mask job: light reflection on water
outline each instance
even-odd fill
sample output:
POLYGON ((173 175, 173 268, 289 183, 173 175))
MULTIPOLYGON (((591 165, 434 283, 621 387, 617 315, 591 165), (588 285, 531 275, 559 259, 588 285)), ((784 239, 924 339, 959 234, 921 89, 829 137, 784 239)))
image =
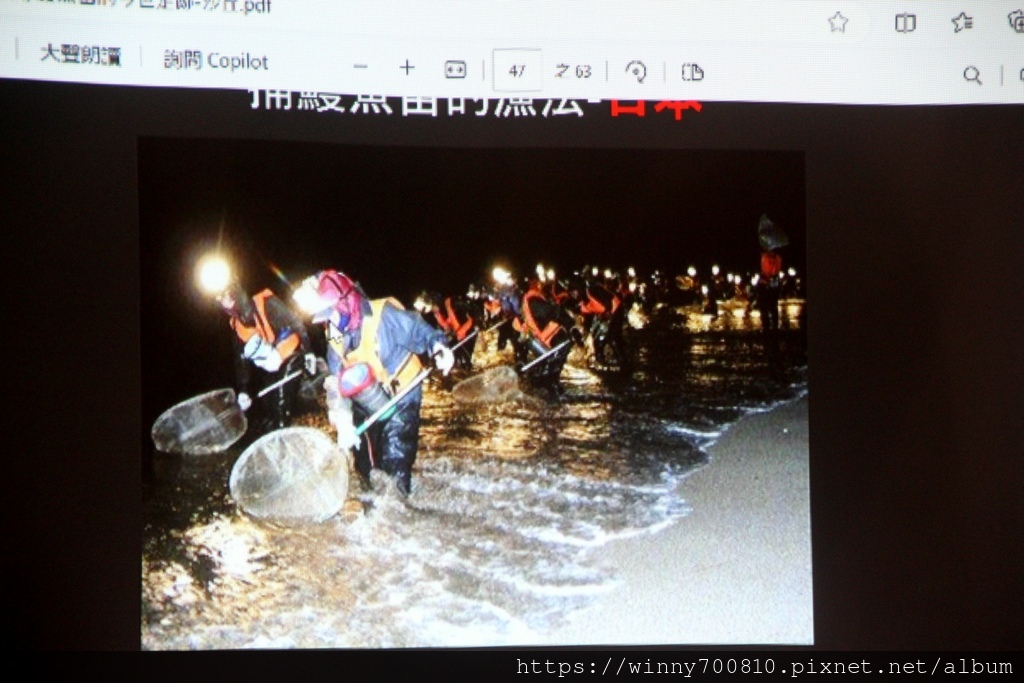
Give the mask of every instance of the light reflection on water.
MULTIPOLYGON (((388 494, 376 496, 369 510, 353 499, 343 514, 321 525, 282 527, 253 522, 236 511, 227 492, 227 475, 242 446, 222 455, 190 459, 156 456, 154 483, 145 491, 142 645, 148 649, 386 647, 502 645, 543 642, 543 634, 615 584, 615 577, 589 561, 587 550, 615 538, 656 530, 690 511, 676 491, 679 480, 708 461, 703 449, 729 424, 746 413, 797 396, 806 389, 806 355, 801 335, 799 303, 785 302, 782 335, 770 344, 758 330, 759 321, 723 308, 715 319, 688 309, 662 309, 642 318, 643 328, 628 335, 637 362, 628 374, 588 370, 576 351, 563 373, 563 391, 498 405, 470 406, 456 403, 443 380, 425 391, 419 458, 414 473, 414 493, 406 503, 388 494)), ((477 368, 508 361, 491 347, 477 352, 477 368)))
MULTIPOLYGON (((718 314, 703 313, 700 306, 679 307, 675 311, 680 314, 679 326, 692 333, 738 331, 757 332, 760 328, 760 311, 748 301, 732 300, 718 303, 718 314)), ((779 302, 779 324, 781 331, 801 329, 804 310, 804 301, 797 299, 786 299, 779 302)))

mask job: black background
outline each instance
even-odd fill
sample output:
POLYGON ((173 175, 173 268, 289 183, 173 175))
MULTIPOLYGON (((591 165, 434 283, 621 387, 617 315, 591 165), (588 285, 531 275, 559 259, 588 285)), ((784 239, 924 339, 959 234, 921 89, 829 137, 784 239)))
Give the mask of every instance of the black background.
MULTIPOLYGON (((1024 345, 1021 283, 1024 264, 1024 110, 1020 107, 884 107, 712 104, 678 122, 666 117, 541 120, 361 118, 250 110, 248 93, 113 88, 3 81, 2 224, 6 272, 4 353, 14 381, 6 384, 6 463, 11 469, 4 569, 6 640, 13 648, 138 649, 140 636, 140 547, 141 317, 140 272, 159 266, 140 256, 138 153, 140 139, 161 137, 314 141, 389 146, 671 148, 729 151, 770 150, 805 154, 806 179, 811 481, 816 649, 1019 649, 1022 638, 1022 495, 1024 345)), ((452 654, 447 672, 457 671, 460 656, 452 654)))

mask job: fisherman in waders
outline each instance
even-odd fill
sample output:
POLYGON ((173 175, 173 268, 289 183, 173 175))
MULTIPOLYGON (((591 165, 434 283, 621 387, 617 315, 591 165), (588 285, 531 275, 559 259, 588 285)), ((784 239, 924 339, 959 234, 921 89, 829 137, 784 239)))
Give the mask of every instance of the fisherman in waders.
POLYGON ((581 278, 575 277, 570 280, 568 288, 571 299, 579 313, 584 317, 585 327, 589 330, 593 344, 595 360, 607 364, 609 353, 620 367, 626 360, 623 332, 625 309, 620 298, 601 285, 589 285, 581 278))
POLYGON ((533 357, 530 363, 516 363, 521 373, 532 383, 540 385, 552 385, 558 382, 562 369, 571 351, 572 341, 580 342, 582 333, 574 327, 574 319, 560 306, 550 301, 544 296, 542 285, 539 280, 531 279, 529 288, 521 301, 521 317, 515 320, 513 325, 520 334, 520 343, 533 357), (545 357, 538 365, 532 366, 532 361, 545 357))
POLYGON ((431 300, 432 312, 438 328, 445 332, 451 346, 455 346, 470 337, 455 350, 455 361, 457 366, 462 369, 468 370, 472 368, 472 357, 476 343, 476 336, 471 336, 477 327, 477 321, 472 312, 468 301, 461 297, 443 297, 436 295, 431 300))
POLYGON ((312 321, 325 325, 328 348, 327 362, 331 374, 325 382, 329 420, 337 431, 338 445, 345 450, 355 449, 355 467, 367 484, 372 469, 379 469, 391 476, 399 490, 406 495, 411 491, 411 472, 417 455, 422 386, 417 384, 363 434, 358 434, 356 427, 419 377, 423 366, 420 356, 433 357, 434 365, 447 375, 454 363, 454 356, 445 343, 444 333, 429 326, 418 313, 407 310, 394 298, 369 299, 358 285, 347 276, 334 270, 325 270, 306 280, 295 296, 303 308, 313 313, 312 321))
MULTIPOLYGON (((493 301, 497 304, 496 308, 492 305, 490 309, 495 311, 494 316, 495 321, 502 320, 506 322, 498 328, 497 350, 502 351, 511 343, 515 363, 525 363, 527 356, 527 346, 521 342, 519 330, 516 326, 521 315, 521 298, 517 286, 513 283, 498 285, 493 295, 493 301)), ((497 323, 488 321, 488 328, 497 323)))
POLYGON ((234 335, 237 398, 239 408, 246 412, 254 403, 249 391, 252 383, 250 364, 259 368, 261 376, 258 387, 277 386, 258 399, 271 428, 287 427, 293 415, 300 385, 297 375, 305 371, 309 376, 316 373, 316 362, 305 327, 300 318, 267 288, 250 297, 237 281, 233 281, 215 297, 227 316, 234 335), (292 380, 281 383, 290 376, 292 380))
POLYGON ((760 313, 762 329, 766 332, 775 332, 779 326, 779 303, 781 282, 782 258, 776 251, 762 249, 760 275, 757 292, 757 303, 760 313))

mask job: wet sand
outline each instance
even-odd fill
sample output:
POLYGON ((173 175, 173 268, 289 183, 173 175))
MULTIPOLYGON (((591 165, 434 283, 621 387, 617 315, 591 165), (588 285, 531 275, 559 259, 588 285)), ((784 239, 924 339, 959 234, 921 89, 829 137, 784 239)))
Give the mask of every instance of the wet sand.
POLYGON ((597 550, 596 560, 610 564, 621 581, 619 587, 599 599, 596 605, 573 614, 568 625, 549 634, 545 644, 609 645, 620 644, 811 644, 813 640, 809 498, 807 397, 768 412, 751 415, 737 423, 710 450, 712 462, 682 482, 679 492, 694 510, 671 527, 650 535, 617 541, 597 550))

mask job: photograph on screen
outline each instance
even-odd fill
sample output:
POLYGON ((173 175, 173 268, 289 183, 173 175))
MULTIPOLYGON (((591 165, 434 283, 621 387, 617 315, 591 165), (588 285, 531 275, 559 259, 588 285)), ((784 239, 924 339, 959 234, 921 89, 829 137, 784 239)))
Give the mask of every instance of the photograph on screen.
POLYGON ((809 473, 805 159, 799 151, 363 146, 281 141, 141 138, 138 143, 143 424, 142 445, 141 647, 146 650, 479 647, 522 645, 712 644, 810 644, 814 642, 809 473))

